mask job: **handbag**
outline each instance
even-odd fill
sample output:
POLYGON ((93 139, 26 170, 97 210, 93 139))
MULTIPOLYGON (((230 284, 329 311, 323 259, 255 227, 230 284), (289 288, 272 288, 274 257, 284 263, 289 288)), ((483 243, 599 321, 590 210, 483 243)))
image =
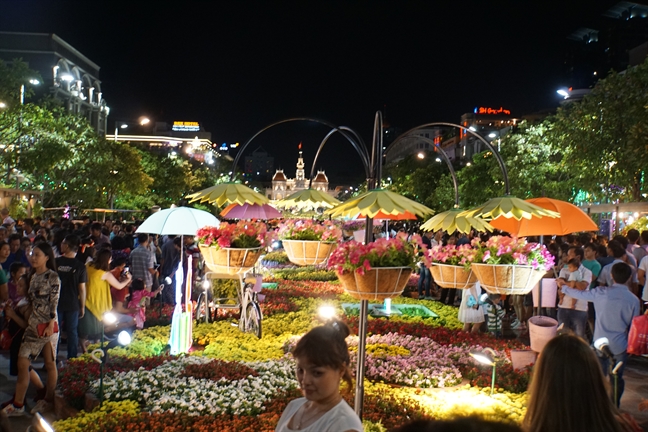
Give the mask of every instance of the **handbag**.
POLYGON ((13 339, 8 329, 4 329, 0 334, 0 349, 5 350, 9 350, 11 346, 13 339))
POLYGON ((648 315, 643 315, 633 318, 628 337, 628 342, 627 353, 634 355, 648 355, 648 315))
MULTIPOLYGON (((49 326, 49 322, 45 322, 37 325, 38 337, 43 337, 44 332, 47 327, 49 326)), ((53 334, 58 333, 59 329, 58 324, 59 323, 55 321, 54 325, 53 334)))

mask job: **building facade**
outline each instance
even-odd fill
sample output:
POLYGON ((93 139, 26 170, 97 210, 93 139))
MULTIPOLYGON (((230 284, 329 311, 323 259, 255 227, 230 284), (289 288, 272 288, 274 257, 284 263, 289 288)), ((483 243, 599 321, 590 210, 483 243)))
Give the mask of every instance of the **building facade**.
MULTIPOLYGON (((272 179, 272 187, 266 189, 266 196, 272 200, 280 200, 296 192, 303 190, 308 189, 310 181, 305 176, 304 163, 302 151, 299 151, 299 155, 296 167, 296 173, 295 178, 287 178, 282 169, 277 169, 272 179)), ((329 180, 323 170, 318 170, 316 175, 312 182, 311 188, 323 192, 333 195, 329 189, 329 180)))
POLYGON ((274 163, 274 157, 270 156, 262 147, 259 147, 253 151, 251 155, 245 157, 244 170, 246 177, 255 180, 268 181, 272 175, 275 166, 274 163))
POLYGON ((33 89, 38 93, 50 93, 54 98, 62 103, 68 111, 86 118, 99 135, 105 135, 107 128, 107 119, 110 110, 106 103, 99 78, 100 67, 55 34, 4 32, 0 32, 0 58, 6 62, 10 62, 16 59, 21 59, 27 63, 29 67, 39 73, 43 82, 33 89))

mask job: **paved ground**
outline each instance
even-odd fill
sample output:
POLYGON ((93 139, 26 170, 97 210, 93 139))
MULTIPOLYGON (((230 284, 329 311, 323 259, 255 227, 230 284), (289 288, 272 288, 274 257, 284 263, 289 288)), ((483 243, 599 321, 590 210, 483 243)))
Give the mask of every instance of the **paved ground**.
MULTIPOLYGON (((622 410, 631 414, 644 429, 648 432, 648 411, 640 412, 638 407, 640 402, 648 398, 648 358, 631 357, 625 372, 626 388, 621 403, 622 410)), ((9 376, 9 351, 0 351, 0 403, 12 398, 15 387, 16 377, 9 376)), ((22 417, 9 418, 10 432, 25 432, 34 418, 30 413, 22 417)), ((33 399, 35 392, 31 387, 27 395, 27 403, 30 409, 34 406, 33 399)), ((45 382, 45 372, 40 370, 44 363, 40 359, 33 363, 45 382)), ((66 359, 65 345, 63 343, 59 353, 59 360, 66 359)), ((55 420, 53 413, 45 414, 45 418, 51 422, 55 420)), ((520 340, 525 340, 523 335, 520 340)), ((514 337, 519 335, 509 335, 514 337)))

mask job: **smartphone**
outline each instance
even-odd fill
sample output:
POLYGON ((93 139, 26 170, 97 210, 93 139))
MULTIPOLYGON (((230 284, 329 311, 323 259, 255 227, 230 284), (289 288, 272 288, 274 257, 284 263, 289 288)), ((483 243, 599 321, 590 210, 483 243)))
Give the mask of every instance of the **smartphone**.
POLYGON ((124 267, 124 273, 128 273, 129 271, 129 267, 124 267))

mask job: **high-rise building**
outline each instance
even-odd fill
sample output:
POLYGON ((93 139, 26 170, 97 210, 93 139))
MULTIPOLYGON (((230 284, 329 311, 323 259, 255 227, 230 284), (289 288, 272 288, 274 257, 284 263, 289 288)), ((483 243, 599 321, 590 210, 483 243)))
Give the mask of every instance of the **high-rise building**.
POLYGON ((58 100, 71 112, 87 118, 89 122, 99 135, 104 135, 106 132, 109 109, 104 98, 99 77, 100 67, 55 34, 4 32, 0 32, 0 58, 6 62, 11 62, 16 59, 21 59, 26 62, 31 69, 39 73, 44 82, 38 86, 37 93, 49 93, 58 100))
POLYGON ((247 177, 256 180, 268 181, 271 177, 274 166, 274 157, 269 155, 263 147, 259 147, 253 151, 251 155, 245 157, 244 171, 247 177))

